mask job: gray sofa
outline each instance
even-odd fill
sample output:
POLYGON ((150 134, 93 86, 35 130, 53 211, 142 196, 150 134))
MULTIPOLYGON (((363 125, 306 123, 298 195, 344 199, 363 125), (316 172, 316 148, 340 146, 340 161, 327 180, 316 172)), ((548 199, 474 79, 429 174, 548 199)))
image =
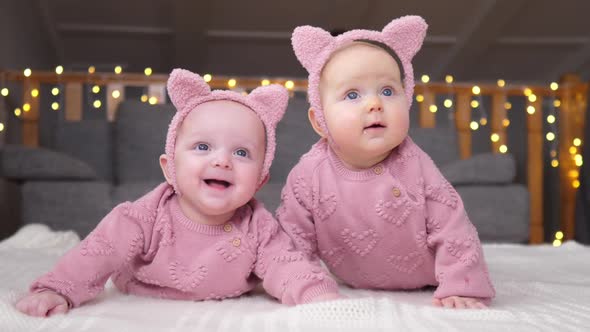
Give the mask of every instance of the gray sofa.
MULTIPOLYGON (((101 120, 85 120, 75 123, 63 123, 57 131, 55 150, 25 148, 21 146, 4 146, 0 153, 0 193, 10 196, 17 209, 8 208, 14 228, 23 223, 44 223, 55 229, 73 229, 84 237, 110 209, 120 202, 137 198, 164 180, 157 160, 163 149, 167 127, 175 109, 170 105, 151 106, 140 102, 126 101, 119 106, 116 122, 111 123, 101 120)), ((461 195, 472 221, 477 227, 483 241, 527 243, 529 226, 528 207, 529 200, 526 187, 513 183, 515 176, 515 162, 510 155, 481 154, 464 161, 459 161, 456 138, 453 131, 448 129, 411 129, 413 140, 429 154, 461 195)), ((306 112, 308 105, 303 97, 297 96, 291 99, 288 111, 277 129, 277 153, 271 171, 271 181, 256 195, 272 212, 278 206, 282 187, 290 169, 318 138, 308 124, 306 112)))

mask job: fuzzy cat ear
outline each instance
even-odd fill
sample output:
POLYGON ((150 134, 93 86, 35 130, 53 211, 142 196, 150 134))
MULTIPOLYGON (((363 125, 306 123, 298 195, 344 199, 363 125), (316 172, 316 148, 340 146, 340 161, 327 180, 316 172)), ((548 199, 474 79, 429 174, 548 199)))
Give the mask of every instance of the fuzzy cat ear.
POLYGON ((405 16, 392 21, 382 30, 382 34, 387 43, 395 49, 396 53, 402 58, 410 61, 422 46, 428 26, 424 19, 419 16, 405 16))
POLYGON ((189 100, 197 96, 202 96, 210 94, 211 92, 209 85, 199 75, 183 69, 174 69, 171 73, 167 83, 167 87, 168 93, 172 102, 178 111, 183 110, 189 100))
POLYGON ((296 28, 293 33, 291 39, 293 48, 296 56, 299 61, 308 72, 312 71, 314 62, 320 52, 329 45, 334 42, 334 37, 331 36, 330 33, 320 28, 309 26, 302 26, 296 28))
POLYGON ((264 107, 261 110, 262 114, 258 115, 264 120, 263 122, 273 127, 278 123, 283 116, 286 110, 289 98, 288 91, 280 85, 272 84, 273 85, 264 86, 256 88, 249 94, 247 98, 264 107))

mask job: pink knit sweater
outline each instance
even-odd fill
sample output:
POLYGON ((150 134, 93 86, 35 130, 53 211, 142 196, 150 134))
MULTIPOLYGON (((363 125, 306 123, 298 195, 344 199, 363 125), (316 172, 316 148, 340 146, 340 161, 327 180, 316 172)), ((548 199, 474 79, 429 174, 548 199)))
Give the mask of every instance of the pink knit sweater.
POLYGON ((310 255, 312 259, 322 259, 336 276, 353 287, 383 289, 413 289, 430 285, 438 286, 433 297, 464 296, 490 300, 495 294, 487 269, 477 231, 467 216, 460 196, 441 174, 429 156, 407 137, 385 160, 367 170, 353 171, 346 168, 324 140, 317 142, 292 170, 282 193, 282 203, 277 212, 277 217, 282 226, 295 242, 297 248, 310 255))
POLYGON ((220 299, 237 296, 251 290, 261 278, 267 292, 286 304, 297 304, 306 302, 321 294, 338 293, 336 283, 322 272, 321 267, 306 260, 303 254, 294 250, 291 241, 268 211, 254 200, 239 209, 231 220, 222 225, 215 226, 200 224, 187 219, 183 214, 171 186, 163 183, 137 201, 120 204, 107 215, 86 239, 63 256, 52 271, 42 276, 31 285, 31 291, 50 289, 66 297, 72 306, 77 306, 97 296, 103 289, 105 282, 111 276, 118 289, 125 293, 162 298, 190 300, 220 299))

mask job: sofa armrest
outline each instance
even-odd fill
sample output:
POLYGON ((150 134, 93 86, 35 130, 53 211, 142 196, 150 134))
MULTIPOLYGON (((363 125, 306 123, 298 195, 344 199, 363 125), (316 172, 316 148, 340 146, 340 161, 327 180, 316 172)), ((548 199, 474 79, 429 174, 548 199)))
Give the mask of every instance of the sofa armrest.
POLYGON ((509 154, 503 154, 483 153, 464 160, 457 160, 445 165, 441 167, 441 171, 448 181, 454 185, 475 184, 508 184, 513 182, 516 174, 516 165, 513 156, 509 154))
POLYGON ((94 169, 84 162, 61 153, 41 148, 32 148, 19 145, 6 145, 0 151, 0 176, 13 180, 96 180, 98 177, 94 169))

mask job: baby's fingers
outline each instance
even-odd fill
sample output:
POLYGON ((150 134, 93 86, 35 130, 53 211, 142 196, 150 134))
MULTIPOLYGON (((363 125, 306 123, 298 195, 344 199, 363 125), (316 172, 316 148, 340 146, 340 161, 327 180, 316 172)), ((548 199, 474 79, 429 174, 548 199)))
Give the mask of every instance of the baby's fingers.
POLYGON ((47 316, 51 316, 55 314, 63 314, 67 313, 68 309, 68 304, 66 303, 64 304, 60 304, 56 306, 47 313, 47 316))

